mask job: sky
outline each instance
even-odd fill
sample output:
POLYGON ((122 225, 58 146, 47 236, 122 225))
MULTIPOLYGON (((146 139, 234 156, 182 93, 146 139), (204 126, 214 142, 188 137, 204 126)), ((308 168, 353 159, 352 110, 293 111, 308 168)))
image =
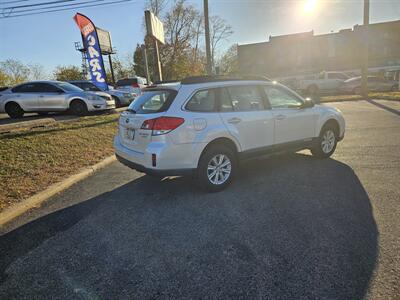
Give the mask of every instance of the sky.
MULTIPOLYGON (((137 43, 143 43, 143 33, 142 20, 145 0, 133 0, 132 2, 103 6, 13 18, 0 18, 0 61, 10 58, 16 59, 28 64, 38 63, 45 67, 46 72, 50 73, 58 65, 80 65, 81 61, 80 55, 74 48, 74 41, 81 41, 80 33, 72 18, 77 11, 86 15, 99 27, 111 31, 113 45, 120 56, 124 57, 135 49, 137 43)), ((210 15, 218 15, 226 20, 232 26, 234 33, 222 46, 226 48, 235 43, 243 44, 267 41, 269 36, 273 36, 314 30, 315 34, 327 33, 345 28, 350 28, 356 24, 362 24, 363 10, 363 0, 293 0, 289 1, 255 0, 209 0, 209 9, 210 15)), ((374 23, 400 19, 400 0, 370 0, 370 22, 374 23)), ((5 17, 3 8, 11 5, 6 3, 14 0, 0 0, 0 17, 5 17)), ((186 0, 202 10, 202 0, 186 0)), ((30 3, 48 2, 53 0, 29 0, 15 5, 30 3)))

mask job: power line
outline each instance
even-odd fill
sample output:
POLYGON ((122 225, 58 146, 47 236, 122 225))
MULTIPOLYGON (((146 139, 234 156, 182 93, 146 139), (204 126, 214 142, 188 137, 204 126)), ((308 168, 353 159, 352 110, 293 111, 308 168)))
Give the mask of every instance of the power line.
MULTIPOLYGON (((53 6, 44 7, 40 8, 34 8, 22 10, 14 11, 10 12, 9 16, 10 15, 13 13, 16 14, 24 12, 35 11, 39 11, 49 9, 64 7, 74 6, 81 5, 85 5, 89 3, 98 2, 102 2, 106 0, 92 0, 90 1, 86 1, 77 3, 65 4, 53 6)), ((5 13, 3 12, 2 14, 4 15, 5 13)))
POLYGON ((77 0, 56 0, 58 1, 45 2, 30 4, 16 6, 6 7, 2 9, 9 9, 11 10, 21 8, 37 6, 41 6, 45 5, 61 3, 66 2, 70 2, 75 1, 77 0))
POLYGON ((15 0, 17 1, 13 1, 1 2, 0 5, 9 4, 23 2, 30 1, 28 0, 15 0))
POLYGON ((74 9, 84 8, 89 7, 95 7, 99 6, 116 4, 125 3, 135 1, 133 0, 119 0, 121 1, 116 1, 99 4, 84 5, 82 6, 72 7, 59 9, 53 10, 49 10, 37 12, 23 14, 13 15, 8 16, 0 17, 0 19, 5 19, 17 17, 34 15, 47 13, 63 11, 74 9))

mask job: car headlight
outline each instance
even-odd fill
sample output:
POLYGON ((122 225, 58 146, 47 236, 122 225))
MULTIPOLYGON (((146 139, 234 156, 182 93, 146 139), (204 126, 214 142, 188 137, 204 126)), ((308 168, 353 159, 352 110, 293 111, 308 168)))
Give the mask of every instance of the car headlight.
POLYGON ((96 95, 89 94, 87 97, 88 100, 93 101, 98 101, 103 99, 99 96, 97 95, 96 95))

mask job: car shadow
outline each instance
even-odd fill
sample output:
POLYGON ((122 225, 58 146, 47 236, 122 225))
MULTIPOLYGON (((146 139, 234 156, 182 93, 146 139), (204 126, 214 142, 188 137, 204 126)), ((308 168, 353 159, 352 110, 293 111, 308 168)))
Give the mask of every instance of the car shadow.
POLYGON ((319 160, 303 154, 292 154, 245 162, 233 184, 225 191, 209 194, 194 187, 190 179, 177 177, 160 180, 145 176, 87 201, 48 215, 25 225, 1 237, 0 292, 8 297, 58 297, 76 293, 85 298, 133 298, 304 298, 359 299, 365 297, 376 264, 377 254, 378 232, 369 198, 359 179, 349 166, 333 159, 319 160))

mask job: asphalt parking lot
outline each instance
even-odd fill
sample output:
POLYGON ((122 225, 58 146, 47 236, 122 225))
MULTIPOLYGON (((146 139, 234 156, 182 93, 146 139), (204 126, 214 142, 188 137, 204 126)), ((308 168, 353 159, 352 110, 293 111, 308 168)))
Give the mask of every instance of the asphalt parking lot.
POLYGON ((7 230, 19 227, 0 237, 0 298, 81 298, 85 299, 134 298, 201 298, 354 299, 367 298, 394 299, 400 296, 400 150, 400 104, 388 101, 357 101, 331 104, 342 110, 347 122, 346 136, 331 159, 315 160, 307 151, 251 161, 245 164, 233 185, 223 192, 208 195, 196 189, 189 178, 169 178, 161 181, 135 172, 117 163, 113 164, 50 200, 46 205, 15 221, 7 230))

